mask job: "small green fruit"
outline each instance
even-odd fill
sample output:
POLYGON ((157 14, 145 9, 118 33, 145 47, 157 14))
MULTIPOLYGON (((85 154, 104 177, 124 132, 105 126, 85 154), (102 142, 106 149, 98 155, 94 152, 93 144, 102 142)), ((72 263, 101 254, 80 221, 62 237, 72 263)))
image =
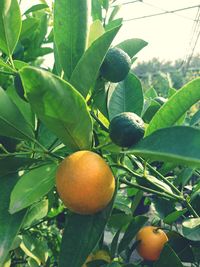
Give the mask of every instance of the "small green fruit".
POLYGON ((136 144, 139 140, 143 138, 144 134, 144 123, 142 119, 136 114, 131 112, 123 112, 114 117, 111 121, 109 128, 110 137, 113 142, 114 143, 119 146, 124 147, 130 147, 136 144))
POLYGON ((126 53, 121 49, 114 47, 116 48, 113 48, 109 49, 107 53, 103 63, 100 69, 100 74, 101 72, 102 77, 108 81, 115 83, 124 80, 129 72, 131 65, 131 60, 127 53, 126 53))

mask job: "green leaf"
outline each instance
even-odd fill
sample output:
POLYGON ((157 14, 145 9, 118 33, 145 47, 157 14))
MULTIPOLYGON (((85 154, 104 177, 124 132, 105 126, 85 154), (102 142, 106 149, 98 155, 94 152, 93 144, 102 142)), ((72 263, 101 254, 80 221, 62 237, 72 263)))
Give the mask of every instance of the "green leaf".
POLYGON ((26 15, 32 12, 34 12, 45 9, 46 8, 48 8, 48 5, 46 4, 38 4, 36 5, 35 5, 30 8, 24 12, 24 15, 26 15))
POLYGON ((193 249, 190 243, 191 243, 190 241, 182 236, 178 233, 174 231, 169 231, 167 234, 167 235, 169 239, 168 244, 169 242, 169 244, 178 256, 182 262, 188 262, 190 263, 194 261, 194 258, 193 249))
POLYGON ((60 255, 59 260, 59 267, 66 267, 66 261, 69 266, 78 267, 82 266, 85 261, 87 257, 92 251, 100 239, 104 230, 105 226, 110 215, 112 209, 113 201, 102 211, 93 215, 84 215, 72 214, 68 217, 62 240, 60 255))
POLYGON ((4 135, 9 137, 13 137, 19 139, 24 139, 31 140, 34 138, 34 134, 32 129, 28 123, 26 121, 15 104, 12 102, 4 90, 0 88, 0 135, 4 135))
POLYGON ((41 263, 45 264, 46 261, 48 257, 48 249, 46 241, 44 239, 40 240, 32 237, 30 234, 25 234, 27 235, 23 235, 23 241, 20 246, 21 248, 26 254, 27 255, 33 259, 41 266, 41 263))
POLYGON ((31 226, 32 225, 33 225, 46 216, 48 212, 48 200, 46 199, 43 200, 35 204, 29 209, 24 221, 22 228, 26 228, 31 226))
POLYGON ((146 46, 147 46, 148 43, 145 41, 141 39, 133 38, 134 39, 129 39, 122 42, 117 45, 118 48, 120 48, 126 52, 131 58, 135 56, 138 52, 146 46))
POLYGON ((21 29, 21 24, 22 24, 21 20, 21 16, 19 7, 18 2, 17 0, 1 0, 0 3, 0 50, 2 50, 5 54, 10 55, 12 54, 18 41, 21 29))
POLYGON ((65 76, 69 79, 76 65, 81 57, 85 51, 88 34, 88 23, 89 13, 90 9, 89 0, 81 0, 83 1, 75 0, 62 0, 58 1, 55 1, 54 12, 54 39, 57 49, 59 58, 65 74, 65 76))
POLYGON ((118 253, 120 253, 126 249, 127 249, 130 243, 133 239, 137 233, 144 225, 148 220, 148 217, 144 216, 137 216, 133 218, 133 219, 129 225, 126 231, 119 244, 118 251, 118 253))
POLYGON ((0 68, 4 70, 5 71, 7 71, 11 73, 14 73, 14 71, 12 67, 6 63, 1 59, 0 60, 0 68))
POLYGON ((71 84, 74 85, 77 90, 85 97, 86 97, 90 89, 94 84, 99 72, 99 70, 106 54, 109 48, 121 25, 115 28, 111 29, 112 30, 106 32, 100 37, 95 41, 92 44, 87 50, 78 63, 72 74, 70 81, 71 84))
POLYGON ((180 217, 186 213, 187 209, 182 209, 184 210, 177 210, 169 214, 164 218, 163 222, 170 225, 180 218, 180 217))
POLYGON ((200 130, 195 128, 184 126, 175 126, 171 127, 162 129, 156 131, 142 140, 135 146, 128 150, 129 153, 134 153, 134 155, 140 156, 148 159, 162 161, 174 161, 172 162, 188 166, 200 166, 200 130))
POLYGON ((161 105, 156 101, 152 99, 153 100, 147 100, 150 102, 148 103, 147 102, 146 100, 146 104, 148 104, 149 104, 146 108, 146 110, 144 112, 142 117, 145 122, 148 123, 150 122, 158 110, 160 109, 161 105))
POLYGON ((152 99, 157 97, 158 96, 156 90, 152 87, 150 87, 145 93, 145 98, 150 99, 148 98, 152 99))
POLYGON ((166 243, 162 251, 159 260, 155 262, 153 266, 156 267, 168 267, 170 266, 183 267, 183 263, 182 265, 181 261, 177 255, 171 247, 166 243))
POLYGON ((185 112, 198 101, 200 100, 200 89, 199 91, 200 83, 200 78, 197 78, 187 84, 179 90, 172 96, 169 99, 159 110, 153 118, 150 123, 147 129, 145 134, 146 136, 159 129, 167 127, 172 126, 183 116, 185 112))
POLYGON ((110 120, 120 113, 125 112, 133 112, 139 115, 140 117, 143 107, 143 95, 142 88, 141 84, 139 80, 134 74, 130 73, 129 73, 124 81, 121 82, 116 85, 117 84, 114 84, 110 87, 108 97, 108 108, 109 118, 110 120))
POLYGON ((110 30, 115 28, 121 26, 121 25, 123 21, 123 19, 121 18, 114 20, 110 22, 105 26, 105 30, 107 31, 111 31, 110 30))
POLYGON ((109 18, 109 22, 113 21, 115 17, 120 10, 122 6, 123 5, 116 5, 113 9, 111 13, 109 18))
POLYGON ((195 125, 200 123, 200 110, 198 110, 192 117, 190 123, 191 126, 195 125))
POLYGON ((136 179, 136 180, 138 184, 143 186, 146 187, 153 189, 157 191, 163 192, 172 193, 171 189, 167 184, 162 181, 161 181, 155 177, 151 175, 147 175, 143 177, 139 178, 138 176, 136 179))
POLYGON ((22 170, 27 167, 33 165, 33 164, 38 162, 38 160, 36 159, 30 158, 26 158, 20 157, 8 156, 10 157, 0 158, 0 176, 4 176, 11 173, 15 173, 19 170, 22 170))
POLYGON ((30 37, 32 38, 33 36, 33 34, 38 27, 40 22, 38 18, 35 18, 30 17, 26 18, 26 19, 22 21, 22 28, 20 36, 20 40, 26 39, 30 37))
POLYGON ((21 113, 32 130, 33 131, 35 127, 35 115, 32 110, 30 104, 21 99, 17 93, 15 88, 14 87, 11 87, 7 88, 6 92, 10 98, 20 111, 21 113))
POLYGON ((92 121, 90 116, 84 99, 71 85, 58 77, 48 72, 31 67, 26 67, 19 71, 27 97, 33 109, 41 121, 72 150, 87 149, 91 147, 92 139, 92 121))
POLYGON ((57 165, 53 164, 48 164, 36 168, 24 174, 19 180, 12 191, 11 196, 9 210, 11 214, 15 213, 29 206, 39 200, 51 190, 55 183, 55 175, 57 167, 57 165))
POLYGON ((184 220, 182 224, 182 231, 184 236, 188 239, 194 241, 200 241, 200 218, 190 218, 185 220, 184 220))
POLYGON ((17 181, 17 175, 8 175, 10 176, 1 177, 0 182, 0 204, 1 202, 0 209, 0 265, 1 267, 6 259, 8 253, 12 246, 13 242, 19 231, 23 221, 26 211, 25 210, 20 212, 13 215, 11 215, 8 211, 9 204, 10 194, 14 186, 17 181))
POLYGON ((90 26, 89 36, 88 39, 88 43, 87 47, 88 47, 97 39, 105 33, 105 30, 100 20, 95 20, 90 26))
POLYGON ((93 19, 93 21, 98 20, 102 21, 102 10, 101 5, 99 0, 95 1, 92 1, 92 10, 91 14, 93 19))

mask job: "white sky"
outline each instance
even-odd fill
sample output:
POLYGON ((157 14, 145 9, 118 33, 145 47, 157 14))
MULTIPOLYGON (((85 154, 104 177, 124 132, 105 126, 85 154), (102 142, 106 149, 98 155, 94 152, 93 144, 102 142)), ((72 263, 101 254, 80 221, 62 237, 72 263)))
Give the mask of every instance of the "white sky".
MULTIPOLYGON (((192 51, 188 47, 191 37, 192 29, 198 8, 195 8, 183 11, 174 14, 169 14, 148 18, 126 22, 124 22, 122 27, 115 40, 115 44, 126 39, 135 38, 139 38, 143 39, 149 43, 138 55, 138 61, 146 61, 154 57, 158 57, 162 60, 174 60, 178 58, 184 58, 187 52, 192 51), (188 18, 181 17, 183 16, 188 18)), ((122 6, 120 11, 116 17, 122 17, 126 20, 127 19, 163 12, 159 9, 172 10, 191 6, 200 5, 200 0, 143 0, 143 3, 139 2, 122 6), (151 5, 157 6, 158 8, 150 6, 151 5)), ((38 3, 43 1, 41 0, 22 0, 23 7, 31 6, 38 3)), ((115 4, 121 4, 129 2, 134 0, 117 0, 115 4)), ((195 53, 200 53, 200 37, 195 50, 195 53)), ((52 0, 45 0, 50 3, 52 0)))
MULTIPOLYGON (((155 57, 157 57, 163 60, 173 60, 179 58, 184 58, 187 51, 192 51, 188 47, 190 41, 194 20, 197 14, 198 8, 194 8, 176 13, 177 14, 169 14, 127 22, 124 22, 123 26, 118 35, 115 41, 118 42, 125 39, 134 38, 141 38, 150 43, 139 54, 138 61, 145 61, 155 57), (188 17, 189 19, 184 18, 180 16, 188 17)), ((143 0, 144 3, 139 2, 122 6, 120 11, 117 17, 122 17, 125 19, 133 18, 161 12, 158 8, 147 5, 148 4, 154 5, 166 10, 172 10, 191 6, 200 5, 200 0, 143 0)), ((195 53, 200 53, 200 37, 195 50, 195 53)), ((119 0, 115 3, 126 3, 133 0, 119 0)))

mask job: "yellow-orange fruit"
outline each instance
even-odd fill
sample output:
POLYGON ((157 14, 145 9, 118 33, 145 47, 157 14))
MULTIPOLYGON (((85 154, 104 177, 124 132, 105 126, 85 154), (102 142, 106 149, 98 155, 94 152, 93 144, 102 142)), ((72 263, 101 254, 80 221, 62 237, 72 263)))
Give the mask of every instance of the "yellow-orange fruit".
POLYGON ((65 158, 61 163, 57 171, 56 180, 56 184, 58 193, 61 199, 68 208, 73 211, 80 214, 92 214, 97 212, 105 208, 112 198, 115 188, 115 180, 110 168, 104 160, 97 154, 93 152, 89 151, 78 151, 65 158))
POLYGON ((137 247, 137 250, 140 256, 144 259, 150 261, 154 261, 158 259, 165 243, 168 241, 168 238, 164 231, 163 231, 157 227, 150 226, 146 226, 141 229, 140 230, 137 235, 136 238, 137 241, 140 241, 137 247))

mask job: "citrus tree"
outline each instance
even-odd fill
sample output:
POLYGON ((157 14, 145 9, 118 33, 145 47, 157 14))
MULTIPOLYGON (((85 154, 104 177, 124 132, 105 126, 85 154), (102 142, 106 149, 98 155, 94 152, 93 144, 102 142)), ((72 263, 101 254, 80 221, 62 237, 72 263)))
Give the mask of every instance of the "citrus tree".
POLYGON ((178 90, 169 87, 164 99, 152 87, 144 93, 139 80, 132 70, 132 65, 136 59, 135 55, 148 44, 144 40, 135 38, 129 39, 115 45, 113 41, 122 26, 123 20, 115 18, 119 8, 113 1, 103 0, 55 0, 50 7, 44 0, 22 12, 22 8, 17 0, 0 0, 0 180, 0 266, 58 266, 62 267, 101 266, 107 267, 162 266, 200 266, 200 208, 199 204, 200 194, 200 138, 198 101, 200 100, 200 78, 195 79, 178 90), (54 54, 54 59, 46 62, 49 53, 54 54))

